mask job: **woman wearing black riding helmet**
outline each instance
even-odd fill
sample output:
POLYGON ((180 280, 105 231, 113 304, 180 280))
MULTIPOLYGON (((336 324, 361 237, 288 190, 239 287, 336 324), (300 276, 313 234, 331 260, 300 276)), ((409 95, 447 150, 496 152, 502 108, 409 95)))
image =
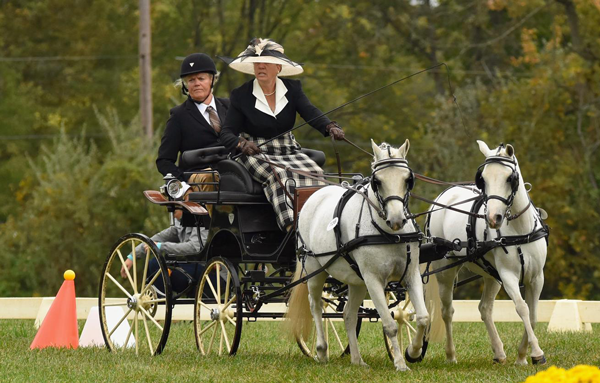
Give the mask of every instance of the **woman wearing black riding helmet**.
MULTIPOLYGON (((186 57, 181 66, 180 79, 177 83, 181 84, 183 95, 188 96, 186 101, 180 105, 170 110, 170 115, 161 142, 156 162, 158 170, 164 176, 170 173, 178 179, 186 181, 182 172, 189 170, 180 167, 176 163, 180 153, 185 151, 222 145, 220 138, 221 124, 225 119, 229 104, 229 99, 214 97, 212 93, 213 86, 219 76, 214 61, 207 55, 203 53, 195 53, 186 57)), ((202 176, 206 174, 194 174, 189 181, 194 182, 201 182, 195 176, 202 176)))

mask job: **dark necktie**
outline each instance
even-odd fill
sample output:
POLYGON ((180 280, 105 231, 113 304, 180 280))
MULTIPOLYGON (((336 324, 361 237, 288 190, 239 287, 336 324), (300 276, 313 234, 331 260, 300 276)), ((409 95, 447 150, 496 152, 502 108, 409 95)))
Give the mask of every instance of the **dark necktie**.
POLYGON ((213 107, 209 106, 208 105, 207 110, 209 114, 209 118, 212 126, 216 133, 220 133, 221 129, 221 124, 220 120, 216 111, 213 107))

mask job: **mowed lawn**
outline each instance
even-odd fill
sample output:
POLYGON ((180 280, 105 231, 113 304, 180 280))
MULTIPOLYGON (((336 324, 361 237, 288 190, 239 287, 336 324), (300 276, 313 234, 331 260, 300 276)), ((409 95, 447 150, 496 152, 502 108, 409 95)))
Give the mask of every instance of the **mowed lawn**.
MULTIPOLYGON (((443 344, 431 344, 423 363, 410 366, 412 370, 404 373, 396 372, 386 353, 382 337, 381 323, 364 323, 359 339, 363 358, 369 367, 351 366, 349 357, 332 357, 328 364, 320 364, 304 356, 294 342, 286 338, 280 322, 244 323, 240 348, 236 357, 202 357, 196 349, 192 324, 188 322, 173 323, 165 352, 159 356, 140 355, 136 357, 134 353, 111 353, 104 349, 81 348, 76 350, 56 349, 30 350, 29 346, 36 333, 32 320, 0 320, 0 381, 29 382, 94 382, 98 381, 121 382, 374 382, 520 382, 536 372, 554 365, 568 369, 579 364, 600 365, 600 327, 595 325, 593 332, 569 334, 547 333, 547 323, 539 324, 536 332, 548 360, 545 366, 514 366, 517 345, 522 335, 522 325, 517 323, 497 323, 509 359, 506 365, 492 364, 492 353, 483 323, 455 323, 455 337, 459 363, 454 365, 446 364, 443 344)), ((84 323, 80 322, 80 331, 84 323)))

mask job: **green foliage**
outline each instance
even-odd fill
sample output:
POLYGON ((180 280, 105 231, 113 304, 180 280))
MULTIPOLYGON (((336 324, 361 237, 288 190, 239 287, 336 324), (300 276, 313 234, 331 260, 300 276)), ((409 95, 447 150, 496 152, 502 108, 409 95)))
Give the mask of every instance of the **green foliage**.
MULTIPOLYGON (((144 142, 134 122, 124 127, 114 116, 132 122, 138 110, 137 6, 124 0, 87 2, 60 0, 16 2, 0 2, 0 137, 0 168, 2 206, 0 210, 0 237, 6 244, 0 254, 8 268, 1 268, 0 295, 55 294, 44 274, 61 272, 67 264, 86 265, 86 279, 96 281, 101 263, 112 242, 125 233, 159 228, 164 216, 145 202, 139 191, 159 183, 154 165, 156 149, 170 108, 184 100, 172 84, 179 74, 180 57, 199 51, 214 55, 234 56, 245 48, 251 36, 270 37, 283 44, 289 57, 304 64, 303 87, 312 102, 324 111, 418 71, 445 62, 450 68, 451 92, 445 67, 406 79, 329 115, 344 127, 348 138, 369 151, 371 138, 399 145, 407 138, 411 140, 409 159, 416 172, 446 180, 471 180, 482 159, 474 140, 482 139, 493 145, 503 142, 514 145, 525 180, 533 185, 532 199, 550 213, 551 236, 543 296, 600 299, 600 187, 600 64, 600 15, 598 2, 581 0, 485 1, 448 0, 440 1, 290 1, 272 0, 197 2, 170 0, 152 3, 152 54, 155 140, 144 142), (91 105, 115 111, 98 118, 91 105), (50 146, 45 138, 61 134, 50 146), (461 114, 451 96, 456 95, 461 114), (20 57, 19 61, 1 60, 20 57)), ((329 171, 336 169, 331 143, 312 129, 302 128, 294 132, 302 145, 326 151, 329 171)), ((346 144, 337 144, 344 171, 368 173, 370 159, 346 144)), ((225 98, 230 90, 251 78, 216 62, 222 74, 214 92, 225 98)), ((414 192, 432 198, 442 190, 419 181, 414 192)), ((424 211, 428 205, 414 202, 411 210, 424 211)), ((459 294, 475 297, 476 287, 459 294)), ((95 287, 84 287, 86 294, 95 295, 95 287)))
POLYGON ((2 227, 0 238, 4 245, 0 251, 0 262, 5 265, 0 272, 0 295, 23 296, 50 295, 60 286, 62 271, 73 268, 77 274, 78 294, 85 296, 96 296, 97 284, 103 262, 113 243, 122 235, 128 232, 143 232, 152 233, 167 224, 164 220, 151 219, 150 214, 158 216, 159 209, 152 207, 143 197, 141 191, 157 187, 160 180, 155 170, 153 161, 157 148, 138 133, 141 127, 135 122, 127 126, 121 124, 114 111, 109 110, 106 115, 97 113, 99 122, 110 139, 110 150, 102 153, 82 135, 73 139, 63 132, 49 147, 43 146, 37 160, 29 159, 34 174, 23 181, 17 195, 19 203, 2 227))

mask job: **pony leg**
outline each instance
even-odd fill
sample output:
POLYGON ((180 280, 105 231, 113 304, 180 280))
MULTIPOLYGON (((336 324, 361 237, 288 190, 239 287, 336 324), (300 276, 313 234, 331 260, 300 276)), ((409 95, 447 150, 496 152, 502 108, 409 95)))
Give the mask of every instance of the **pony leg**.
POLYGON ((358 310, 361 303, 366 295, 367 290, 364 285, 348 285, 348 300, 344 308, 343 314, 344 322, 348 339, 351 357, 351 363, 364 366, 368 366, 362 359, 358 346, 356 330, 358 317, 358 310))
MULTIPOLYGON (((454 283, 459 268, 453 268, 446 271, 440 272, 437 276, 439 287, 439 292, 441 303, 441 315, 445 325, 446 335, 446 348, 445 346, 446 360, 449 363, 457 363, 456 351, 453 340, 452 325, 454 310, 452 302, 453 302, 454 283)), ((442 265, 436 265, 437 267, 442 265)))
POLYGON ((413 338, 411 343, 406 350, 406 355, 409 362, 420 362, 422 359, 422 350, 424 343, 424 337, 425 331, 429 323, 429 315, 425 303, 422 280, 419 271, 419 266, 418 259, 419 255, 417 251, 412 256, 416 258, 411 259, 410 271, 407 277, 407 286, 409 295, 414 308, 415 309, 417 330, 416 334, 413 338))
MULTIPOLYGON (((531 355, 533 359, 541 359, 543 356, 543 352, 539 346, 538 340, 534 333, 530 318, 530 311, 528 305, 522 297, 519 290, 519 282, 516 276, 513 274, 503 273, 501 277, 504 283, 504 288, 507 293, 514 302, 517 313, 523 321, 526 336, 528 343, 532 350, 531 355)), ((523 353, 521 348, 520 348, 517 360, 514 363, 518 365, 527 365, 526 354, 526 347, 523 353)))
POLYGON ((363 273, 365 283, 374 305, 382 321, 384 334, 388 337, 392 344, 394 355, 394 365, 398 371, 405 371, 409 370, 404 359, 403 354, 400 349, 397 337, 398 327, 397 322, 392 317, 385 298, 383 282, 379 280, 382 276, 369 273, 370 274, 363 273))
POLYGON ((322 314, 322 299, 323 287, 328 274, 324 272, 322 272, 308 280, 308 287, 310 304, 310 308, 313 318, 316 330, 316 354, 317 352, 316 359, 320 362, 328 362, 327 350, 328 346, 327 341, 323 327, 322 314))
POLYGON ((479 305, 479 309, 483 323, 484 321, 491 343, 492 349, 494 353, 494 362, 504 364, 506 361, 506 355, 503 348, 503 344, 500 338, 493 320, 493 308, 495 299, 501 287, 501 286, 494 278, 486 277, 484 279, 484 287, 481 299, 479 305))
MULTIPOLYGON (((532 329, 535 329, 537 321, 537 307, 544 281, 544 277, 542 273, 541 275, 535 278, 531 284, 527 285, 525 292, 525 299, 528 306, 530 315, 529 316, 532 329)), ((527 332, 524 331, 522 339, 518 349, 518 358, 522 360, 526 359, 528 341, 527 332)), ((537 356, 533 356, 533 347, 532 350, 532 363, 537 364, 545 364, 546 360, 543 353, 537 356)))

